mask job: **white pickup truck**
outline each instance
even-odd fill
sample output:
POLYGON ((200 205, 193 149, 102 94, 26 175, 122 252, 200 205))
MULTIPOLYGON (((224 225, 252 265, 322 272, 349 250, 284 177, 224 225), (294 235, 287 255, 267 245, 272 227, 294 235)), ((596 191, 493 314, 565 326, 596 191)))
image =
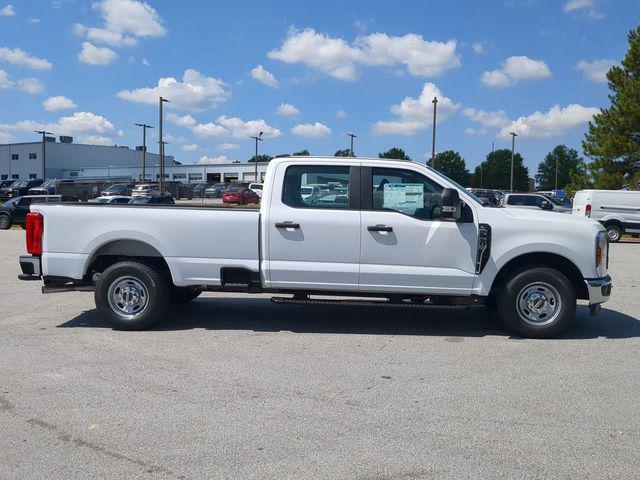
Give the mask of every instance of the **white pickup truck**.
POLYGON ((187 302, 206 290, 274 293, 276 302, 333 304, 348 300, 321 300, 316 296, 363 297, 368 302, 411 306, 484 304, 496 309, 505 326, 523 336, 550 337, 560 333, 574 317, 577 299, 588 300, 593 314, 611 295, 611 279, 607 273, 608 239, 602 225, 590 219, 533 210, 485 207, 462 187, 425 165, 399 160, 356 158, 285 157, 269 163, 260 209, 177 206, 95 205, 33 205, 27 221, 27 256, 20 257, 23 280, 44 280, 43 292, 94 291, 97 309, 119 329, 144 329, 162 318, 171 302, 187 302), (305 195, 307 185, 324 185, 316 193, 305 195))

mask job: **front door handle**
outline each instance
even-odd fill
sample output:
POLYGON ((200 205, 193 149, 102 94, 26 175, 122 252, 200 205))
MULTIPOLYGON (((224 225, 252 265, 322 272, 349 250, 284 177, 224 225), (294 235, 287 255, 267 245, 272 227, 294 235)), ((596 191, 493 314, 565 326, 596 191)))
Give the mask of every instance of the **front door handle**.
POLYGON ((367 230, 371 232, 389 232, 387 233, 393 232, 393 228, 391 226, 381 225, 372 225, 374 226, 369 226, 368 225, 367 230))
POLYGON ((297 223, 289 221, 285 221, 287 222, 279 222, 275 223, 275 227, 279 229, 299 229, 300 225, 297 223))

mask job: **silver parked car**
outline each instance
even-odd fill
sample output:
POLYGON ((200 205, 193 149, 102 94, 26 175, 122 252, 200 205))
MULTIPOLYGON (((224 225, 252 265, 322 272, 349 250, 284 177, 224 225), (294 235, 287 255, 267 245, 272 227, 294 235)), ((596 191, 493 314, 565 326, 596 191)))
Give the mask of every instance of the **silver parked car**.
POLYGON ((551 211, 570 214, 572 211, 571 207, 564 205, 562 201, 542 194, 534 193, 507 193, 503 200, 503 206, 509 208, 524 208, 551 211))

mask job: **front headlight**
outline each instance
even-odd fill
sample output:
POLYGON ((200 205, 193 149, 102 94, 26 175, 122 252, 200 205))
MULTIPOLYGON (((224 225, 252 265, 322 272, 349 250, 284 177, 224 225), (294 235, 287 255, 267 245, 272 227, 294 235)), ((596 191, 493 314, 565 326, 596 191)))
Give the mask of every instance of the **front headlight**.
POLYGON ((598 273, 599 277, 603 277, 607 275, 608 261, 608 250, 609 244, 606 229, 598 232, 596 236, 595 259, 596 268, 598 273))

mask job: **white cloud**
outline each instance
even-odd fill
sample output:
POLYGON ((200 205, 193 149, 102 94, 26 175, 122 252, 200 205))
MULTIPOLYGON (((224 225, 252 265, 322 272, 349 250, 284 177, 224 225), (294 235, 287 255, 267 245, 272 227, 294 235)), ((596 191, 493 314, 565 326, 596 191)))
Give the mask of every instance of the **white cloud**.
POLYGON ((113 139, 105 136, 93 135, 89 135, 87 136, 83 136, 78 138, 78 143, 85 144, 95 145, 108 146, 113 146, 115 143, 113 139))
POLYGON ((204 155, 199 158, 197 162, 199 164, 216 164, 231 163, 227 156, 223 155, 214 157, 210 157, 206 155, 204 155))
POLYGON ((251 75, 254 79, 263 84, 273 88, 278 88, 278 81, 276 77, 272 73, 268 71, 261 65, 257 65, 256 67, 251 70, 251 75))
POLYGON ((166 117, 166 120, 176 125, 180 126, 189 127, 193 126, 197 124, 197 122, 195 118, 188 114, 183 116, 179 116, 170 112, 166 117))
POLYGON ((480 55, 484 54, 485 52, 485 43, 483 42, 475 42, 472 46, 473 51, 477 54, 480 55))
POLYGON ((37 25, 39 24, 41 20, 38 18, 34 18, 32 17, 28 19, 28 20, 31 25, 37 25))
POLYGON ((7 17, 16 15, 15 14, 15 10, 13 5, 11 3, 0 9, 0 16, 7 16, 7 17))
POLYGON ((488 131, 484 128, 477 129, 471 128, 465 128, 465 133, 470 136, 474 136, 485 135, 488 131))
POLYGON ((0 69, 0 89, 8 89, 13 87, 14 83, 11 79, 9 75, 6 71, 0 69))
POLYGON ((226 83, 219 79, 206 76, 193 69, 186 69, 180 82, 172 77, 164 77, 159 79, 157 86, 141 88, 133 90, 124 90, 117 93, 118 98, 134 102, 156 105, 158 101, 158 97, 162 96, 170 100, 169 107, 190 111, 201 111, 215 107, 229 98, 230 94, 226 83))
POLYGON ((588 61, 582 60, 576 66, 576 68, 582 71, 587 79, 593 82, 600 83, 607 83, 606 73, 617 63, 615 60, 607 59, 603 59, 601 60, 588 61))
POLYGON ((336 113, 336 117, 341 118, 346 118, 347 116, 347 112, 343 110, 338 110, 336 113))
POLYGON ((460 66, 460 61, 456 51, 457 42, 453 40, 446 42, 426 41, 418 34, 407 34, 400 37, 379 33, 358 37, 351 45, 343 39, 316 32, 312 27, 301 31, 291 28, 287 38, 279 48, 268 53, 269 58, 280 60, 287 63, 300 63, 323 72, 337 79, 352 81, 357 78, 356 65, 375 66, 389 66, 404 65, 411 76, 430 77, 441 75, 446 70, 460 66))
POLYGON ((331 129, 322 123, 317 122, 313 124, 297 124, 291 129, 291 133, 295 135, 307 138, 322 138, 331 135, 331 129))
POLYGON ((239 145, 231 143, 220 143, 222 144, 218 144, 217 147, 220 150, 231 150, 239 148, 239 145))
POLYGON ((470 120, 479 124, 484 127, 496 128, 501 127, 511 122, 510 121, 504 110, 494 111, 488 111, 472 108, 465 108, 461 113, 470 120))
POLYGON ((0 143, 8 143, 13 141, 14 140, 14 136, 11 134, 7 132, 0 131, 0 143))
POLYGON ((151 65, 150 64, 149 61, 145 58, 142 59, 142 64, 147 67, 151 65))
POLYGON ((105 47, 97 47, 89 42, 82 42, 82 50, 78 55, 79 61, 90 65, 98 66, 107 65, 117 59, 118 57, 117 53, 110 49, 105 47))
POLYGON ((93 8, 100 13, 103 19, 103 25, 99 27, 90 27, 80 24, 74 24, 74 31, 77 35, 84 36, 91 41, 112 46, 132 46, 137 44, 136 37, 156 37, 165 35, 166 31, 162 25, 162 19, 154 8, 145 2, 134 0, 104 0, 93 4, 93 8))
POLYGON ((199 146, 196 144, 186 144, 188 145, 184 145, 181 147, 183 151, 191 152, 195 151, 199 149, 199 146))
POLYGON ((570 0, 565 3, 564 8, 565 13, 587 9, 591 9, 595 7, 595 0, 570 0))
POLYGON ((503 63, 502 68, 491 71, 485 71, 482 75, 480 80, 485 86, 496 88, 501 88, 513 85, 524 80, 538 80, 550 77, 551 72, 547 65, 543 61, 531 59, 525 56, 511 56, 503 63))
POLYGON ((278 129, 269 125, 262 119, 260 119, 245 121, 237 117, 220 116, 217 120, 219 124, 230 131, 231 135, 235 138, 246 138, 251 136, 255 136, 262 132, 265 138, 274 138, 281 135, 281 131, 278 129))
MULTIPOLYGON (((35 130, 45 130, 53 132, 56 135, 84 135, 84 138, 91 138, 95 140, 101 137, 103 139, 109 136, 121 136, 124 134, 115 128, 114 124, 104 117, 90 112, 81 111, 73 113, 72 115, 59 118, 57 122, 49 123, 43 123, 31 120, 24 120, 8 125, 0 125, 0 131, 17 131, 32 132, 35 130)), ((105 144, 101 140, 99 144, 105 144)))
POLYGON ((277 115, 279 115, 289 117, 294 117, 298 115, 299 113, 299 109, 293 105, 285 103, 281 103, 278 107, 275 113, 277 115))
POLYGON ((33 94, 38 94, 44 92, 44 87, 41 82, 36 78, 31 77, 22 79, 17 82, 19 89, 28 93, 33 94))
POLYGON ((394 114, 399 116, 399 120, 387 121, 379 121, 372 125, 373 134, 390 134, 413 135, 425 129, 432 124, 433 106, 432 101, 434 97, 438 97, 437 110, 437 121, 440 122, 448 118, 460 108, 460 104, 456 104, 449 98, 444 96, 434 83, 426 82, 423 87, 419 98, 406 97, 400 104, 391 106, 390 111, 394 114))
POLYGON ((228 135, 229 131, 223 126, 210 122, 205 124, 198 124, 191 127, 193 133, 198 136, 203 138, 206 137, 222 137, 228 135))
POLYGON ((50 70, 52 67, 52 63, 47 60, 30 56, 24 51, 18 48, 11 49, 4 47, 0 47, 0 59, 16 65, 38 70, 50 70))
POLYGON ((600 109, 593 107, 587 107, 577 104, 571 104, 563 108, 557 105, 551 107, 549 111, 545 113, 537 111, 530 115, 521 117, 502 128, 500 132, 499 136, 503 138, 508 138, 510 132, 514 132, 524 139, 529 139, 552 138, 561 136, 570 130, 584 125, 593 118, 594 115, 600 112, 600 109))

